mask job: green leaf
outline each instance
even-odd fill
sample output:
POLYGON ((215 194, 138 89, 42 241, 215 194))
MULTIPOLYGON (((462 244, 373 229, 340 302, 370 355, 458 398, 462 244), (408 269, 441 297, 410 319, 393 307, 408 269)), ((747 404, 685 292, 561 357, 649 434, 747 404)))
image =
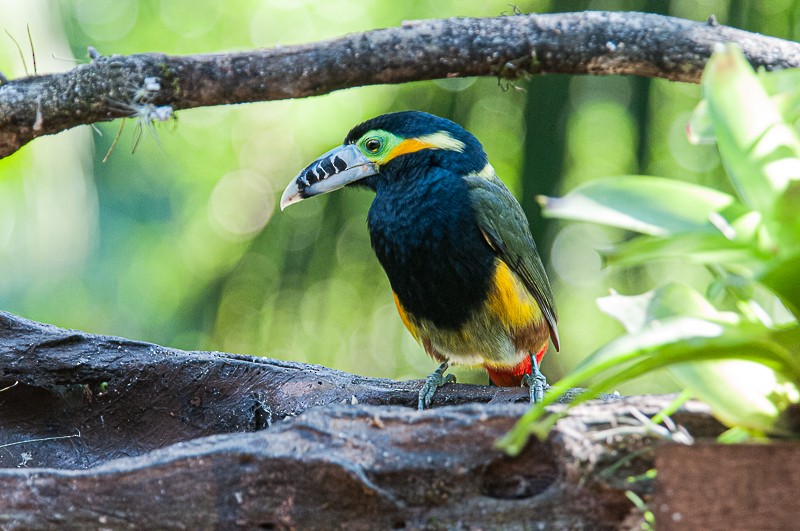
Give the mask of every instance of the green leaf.
MULTIPOLYGON (((711 215, 711 221, 725 237, 733 241, 749 243, 761 248, 762 244, 759 238, 762 226, 760 213, 749 209, 739 202, 735 202, 727 207, 711 215)), ((771 250, 770 246, 766 246, 764 250, 771 250)))
POLYGON ((723 264, 728 269, 752 276, 754 271, 760 271, 767 258, 759 255, 752 245, 729 240, 720 233, 691 232, 671 235, 664 237, 641 237, 616 245, 610 249, 601 252, 608 265, 619 266, 639 265, 657 260, 679 260, 684 263, 707 264, 723 264))
MULTIPOLYGON (((720 434, 716 439, 718 443, 725 444, 740 444, 750 442, 752 442, 754 438, 754 431, 740 426, 735 426, 720 434)), ((763 432, 757 432, 757 434, 763 436, 763 432)))
POLYGON ((548 412, 546 408, 571 387, 586 387, 586 391, 573 400, 574 405, 631 379, 665 367, 695 396, 707 402, 722 421, 756 433, 791 434, 799 427, 791 422, 789 411, 800 402, 800 326, 782 311, 779 302, 751 280, 758 279, 798 316, 800 302, 800 188, 800 141, 795 130, 784 121, 784 116, 800 116, 800 73, 782 74, 774 80, 767 72, 757 77, 736 46, 727 46, 710 60, 703 81, 705 102, 698 107, 689 128, 696 142, 715 139, 732 182, 742 200, 696 185, 649 177, 629 176, 586 183, 560 199, 542 199, 546 216, 599 223, 636 232, 645 235, 615 247, 606 257, 611 264, 639 264, 660 259, 680 259, 699 263, 720 274, 717 287, 728 291, 736 299, 738 312, 719 312, 704 296, 688 286, 674 283, 638 296, 614 295, 597 300, 601 310, 618 319, 629 333, 603 346, 552 387, 542 403, 536 404, 501 442, 508 451, 518 452, 531 433, 543 438, 564 411, 548 412), (771 320, 770 310, 781 318, 771 320))
POLYGON ((667 366, 675 377, 698 398, 709 404, 717 418, 729 425, 739 425, 755 430, 779 434, 789 434, 782 422, 781 412, 790 404, 800 401, 797 383, 800 379, 800 367, 796 358, 775 341, 774 332, 760 326, 745 322, 734 324, 719 324, 718 333, 709 333, 713 328, 703 326, 695 319, 682 317, 655 322, 627 341, 620 343, 621 338, 604 347, 619 352, 634 346, 638 355, 637 359, 627 358, 635 363, 620 364, 607 372, 605 377, 588 387, 591 394, 667 366), (691 334, 690 329, 704 333, 691 334), (673 336, 671 340, 660 341, 669 336, 673 336))
MULTIPOLYGON (((632 379, 656 370, 679 364, 736 359, 756 362, 778 373, 782 383, 769 394, 770 403, 754 399, 747 393, 739 393, 739 387, 751 385, 747 379, 736 379, 732 385, 718 385, 702 396, 692 384, 701 380, 689 374, 685 384, 698 397, 703 396, 715 412, 719 409, 726 416, 730 408, 737 414, 734 418, 726 417, 723 420, 766 432, 789 434, 781 423, 778 405, 799 400, 796 383, 800 381, 800 364, 790 349, 782 348, 780 344, 797 346, 800 341, 800 328, 777 332, 748 322, 719 322, 693 317, 673 317, 652 320, 637 333, 620 337, 605 345, 548 390, 542 403, 535 404, 497 445, 513 455, 521 451, 530 435, 534 433, 541 439, 558 417, 548 416, 546 408, 573 387, 586 387, 586 391, 574 399, 571 405, 583 402, 632 379), (588 381, 603 376, 588 386, 588 381)), ((657 301, 662 310, 654 311, 653 315, 666 315, 677 302, 657 301)), ((698 302, 698 294, 688 303, 703 314, 710 308, 698 302)), ((714 366, 706 365, 703 377, 715 378, 714 366)), ((721 376, 729 384, 728 373, 721 371, 721 376)), ((669 296, 680 296, 679 288, 669 296)))
POLYGON ((800 280, 798 277, 800 270, 800 254, 788 258, 777 260, 769 265, 765 272, 759 279, 760 282, 778 296, 784 305, 798 319, 800 319, 800 280))
POLYGON ((593 222, 651 235, 665 235, 674 233, 695 231, 712 232, 716 230, 709 222, 709 215, 734 203, 734 197, 706 187, 670 179, 644 176, 622 176, 592 181, 577 187, 561 198, 537 197, 543 208, 543 215, 547 217, 593 222))
POLYGON ((791 182, 776 200, 771 218, 773 222, 773 231, 779 254, 786 256, 800 252, 800 179, 791 182))
MULTIPOLYGON (((761 431, 774 433, 780 430, 775 426, 782 412, 789 404, 800 400, 797 386, 782 376, 780 372, 761 363, 739 359, 711 361, 695 361, 669 366, 670 373, 683 385, 692 390, 694 396, 710 405, 716 417, 728 426, 741 426, 761 431)), ((759 337, 753 337, 738 344, 730 346, 727 354, 732 359, 763 347, 759 337)))
MULTIPOLYGON (((741 425, 760 430, 775 431, 780 412, 791 402, 800 400, 796 389, 782 373, 795 372, 790 367, 799 361, 787 353, 786 360, 774 368, 755 362, 741 360, 762 349, 780 348, 776 346, 760 345, 774 332, 764 327, 741 322, 736 314, 719 312, 703 296, 687 285, 672 283, 639 296, 614 295, 597 300, 601 310, 620 321, 640 345, 643 335, 653 334, 649 328, 656 323, 678 316, 692 316, 723 324, 725 332, 717 338, 722 342, 730 342, 726 352, 732 360, 702 361, 694 360, 690 363, 678 363, 676 355, 671 360, 670 373, 697 397, 710 405, 718 418, 728 425, 741 425)), ((694 341, 677 347, 685 350, 684 356, 698 349, 698 341, 703 342, 699 335, 694 341)), ((714 341, 707 341, 702 348, 710 350, 718 347, 714 341)), ((673 342, 662 345, 664 352, 674 346, 673 342)), ((800 367, 793 382, 800 383, 800 367)))
MULTIPOLYGON (((800 69, 788 69, 768 72, 758 71, 758 78, 764 89, 771 99, 776 108, 786 122, 791 124, 800 118, 800 69)), ((695 108, 687 125, 687 135, 690 142, 694 144, 701 144, 714 143, 716 139, 713 122, 710 115, 707 100, 701 100, 695 108)))
POLYGON ((687 402, 693 398, 693 395, 690 390, 685 389, 677 395, 671 402, 655 415, 651 419, 652 423, 659 424, 663 423, 666 418, 671 416, 684 406, 687 402))
POLYGON ((774 104, 787 123, 794 123, 800 116, 800 69, 795 68, 768 72, 764 71, 758 71, 758 77, 765 90, 770 96, 774 104))
POLYGON ((737 46, 728 44, 723 51, 715 52, 710 59, 703 76, 703 89, 720 154, 735 187, 745 203, 762 213, 766 219, 770 215, 775 199, 788 187, 790 180, 800 178, 800 143, 794 130, 786 124, 752 69, 737 46))
POLYGON ((620 322, 629 334, 636 334, 641 332, 653 322, 678 316, 694 317, 723 322, 735 323, 739 320, 736 314, 728 312, 720 312, 699 293, 688 285, 674 282, 643 294, 630 296, 615 294, 597 299, 597 304, 602 311, 620 322))
POLYGON ((687 125, 686 131, 689 142, 693 144, 710 144, 715 142, 716 138, 714 128, 714 124, 708 109, 708 104, 706 100, 701 100, 694 109, 687 125))

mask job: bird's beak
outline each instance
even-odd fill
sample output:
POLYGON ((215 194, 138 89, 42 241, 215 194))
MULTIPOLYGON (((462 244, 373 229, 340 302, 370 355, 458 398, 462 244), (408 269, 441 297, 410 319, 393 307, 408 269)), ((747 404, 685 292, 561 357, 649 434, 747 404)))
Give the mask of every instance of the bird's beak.
POLYGON ((280 207, 283 211, 287 206, 307 198, 336 190, 356 181, 378 173, 378 165, 366 157, 355 145, 347 144, 333 149, 324 154, 299 173, 289 184, 281 197, 280 207))

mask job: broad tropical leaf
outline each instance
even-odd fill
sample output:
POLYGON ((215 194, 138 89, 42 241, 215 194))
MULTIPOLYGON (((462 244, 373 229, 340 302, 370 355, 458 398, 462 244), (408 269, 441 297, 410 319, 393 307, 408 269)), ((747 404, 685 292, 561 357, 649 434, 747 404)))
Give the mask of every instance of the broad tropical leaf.
POLYGON ((732 196, 706 187, 665 178, 642 176, 623 176, 595 180, 579 186, 561 198, 538 197, 543 207, 543 215, 547 217, 592 222, 651 235, 663 235, 691 231, 712 232, 716 230, 709 221, 709 215, 736 203, 732 196))

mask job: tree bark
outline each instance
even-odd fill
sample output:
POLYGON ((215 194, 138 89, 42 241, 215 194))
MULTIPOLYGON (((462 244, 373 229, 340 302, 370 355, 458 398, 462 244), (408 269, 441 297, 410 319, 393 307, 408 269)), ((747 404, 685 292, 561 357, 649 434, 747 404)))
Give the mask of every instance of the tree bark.
POLYGON ((656 456, 658 475, 653 512, 658 522, 658 530, 677 530, 716 529, 729 531, 763 529, 784 530, 797 529, 800 521, 800 506, 796 503, 795 494, 800 488, 800 445, 795 441, 773 441, 769 444, 749 444, 733 445, 705 443, 690 446, 666 445, 658 449, 656 456))
MULTIPOLYGON (((364 378, 316 366, 221 353, 185 352, 140 342, 61 329, 0 313, 0 479, 0 524, 4 529, 165 528, 454 528, 541 527, 549 529, 632 529, 641 518, 624 493, 630 489, 646 497, 652 490, 651 480, 630 484, 627 478, 653 467, 653 450, 662 442, 645 429, 637 412, 652 416, 670 402, 670 397, 612 398, 575 407, 561 420, 546 441, 532 440, 518 457, 508 457, 494 446, 526 409, 526 390, 469 385, 447 385, 436 394, 434 410, 415 411, 416 394, 422 383, 364 378)), ((691 402, 673 417, 697 436, 714 436, 722 430, 703 405, 691 402)))
POLYGON ((774 69, 800 66, 800 44, 717 25, 712 19, 704 23, 646 13, 582 12, 574 13, 517 15, 495 18, 458 18, 407 22, 400 27, 376 30, 311 44, 215 55, 173 56, 157 53, 102 57, 92 52, 93 61, 65 73, 24 78, 0 84, 0 157, 8 156, 37 136, 57 133, 72 127, 129 116, 148 121, 168 119, 173 111, 196 107, 313 96, 351 87, 453 77, 488 76, 509 79, 547 73, 636 75, 697 83, 707 59, 720 42, 737 42, 754 66, 774 69))

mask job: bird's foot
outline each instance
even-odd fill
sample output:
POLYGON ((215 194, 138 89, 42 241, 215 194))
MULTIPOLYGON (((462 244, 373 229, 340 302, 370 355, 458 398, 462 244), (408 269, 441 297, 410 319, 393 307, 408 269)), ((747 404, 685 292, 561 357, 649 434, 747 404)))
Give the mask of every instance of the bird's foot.
POLYGON ((535 355, 531 354, 531 374, 525 374, 522 379, 522 385, 529 387, 530 404, 535 404, 543 401, 545 389, 548 387, 546 377, 542 374, 536 361, 535 355))
POLYGON ((429 408, 436 390, 440 387, 448 383, 455 383, 456 379, 454 375, 450 374, 444 375, 449 365, 447 362, 444 362, 431 374, 426 378, 425 382, 420 391, 418 397, 418 411, 429 408))

